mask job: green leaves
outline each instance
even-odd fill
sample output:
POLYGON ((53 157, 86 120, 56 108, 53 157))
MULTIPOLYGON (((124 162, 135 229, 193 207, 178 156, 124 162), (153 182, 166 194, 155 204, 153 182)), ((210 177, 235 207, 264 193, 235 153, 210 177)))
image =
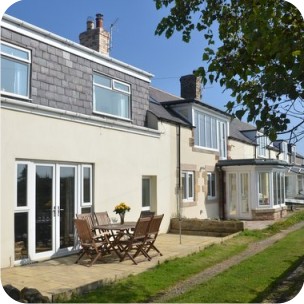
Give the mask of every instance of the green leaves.
POLYGON ((202 59, 207 65, 207 69, 201 69, 197 72, 202 76, 204 84, 216 81, 222 86, 232 92, 231 97, 235 98, 226 105, 228 111, 240 118, 246 116, 248 122, 255 122, 258 128, 263 128, 273 140, 277 133, 297 131, 293 126, 288 127, 291 121, 290 117, 296 117, 300 123, 304 123, 304 23, 300 12, 288 2, 283 0, 255 0, 251 1, 241 0, 154 0, 158 9, 171 6, 170 15, 162 19, 156 30, 157 35, 165 34, 167 38, 171 37, 175 31, 180 31, 184 41, 188 42, 191 38, 191 31, 196 30, 201 32, 209 46, 203 50, 202 59), (216 48, 213 43, 217 35, 222 43, 220 47, 216 48), (218 28, 218 34, 212 31, 218 28))

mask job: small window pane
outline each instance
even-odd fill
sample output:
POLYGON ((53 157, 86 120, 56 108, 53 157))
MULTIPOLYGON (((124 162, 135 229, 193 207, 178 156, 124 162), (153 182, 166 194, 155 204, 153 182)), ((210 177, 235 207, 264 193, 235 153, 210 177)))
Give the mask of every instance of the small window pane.
POLYGON ((11 56, 17 57, 21 59, 29 60, 29 52, 23 51, 19 49, 11 47, 7 45, 3 44, 0 45, 1 49, 1 53, 11 56))
POLYGON ((269 197, 269 173, 265 172, 261 173, 259 173, 259 205, 268 205, 270 204, 269 197))
POLYGON ((145 177, 142 181, 142 207, 150 207, 151 204, 150 199, 150 179, 146 178, 145 177))
POLYGON ((15 260, 19 260, 23 259, 28 258, 28 214, 29 213, 26 212, 22 213, 15 213, 14 223, 15 237, 15 260))
POLYGON ((27 206, 27 184, 28 180, 27 176, 28 168, 26 164, 18 164, 17 169, 17 207, 22 207, 27 206))
POLYGON ((96 84, 101 85, 106 87, 111 88, 111 79, 108 78, 104 76, 95 74, 93 77, 95 85, 96 84))
POLYGON ((114 81, 114 88, 121 91, 128 93, 130 92, 130 88, 129 85, 124 84, 120 82, 114 81))
POLYGON ((91 203, 91 168, 87 167, 84 167, 83 170, 83 203, 91 203))

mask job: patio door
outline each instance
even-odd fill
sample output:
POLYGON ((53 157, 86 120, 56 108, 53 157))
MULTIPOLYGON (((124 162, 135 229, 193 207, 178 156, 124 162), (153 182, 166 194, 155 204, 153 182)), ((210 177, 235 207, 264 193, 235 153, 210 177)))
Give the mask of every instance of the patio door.
POLYGON ((251 218, 250 201, 250 188, 249 173, 238 172, 240 173, 228 173, 227 184, 227 214, 229 218, 247 219, 251 218))
POLYGON ((77 176, 77 166, 59 165, 37 164, 35 170, 35 212, 34 229, 31 230, 34 232, 34 258, 41 258, 55 256, 67 251, 73 247, 74 243, 74 229, 73 220, 77 206, 76 186, 77 176))

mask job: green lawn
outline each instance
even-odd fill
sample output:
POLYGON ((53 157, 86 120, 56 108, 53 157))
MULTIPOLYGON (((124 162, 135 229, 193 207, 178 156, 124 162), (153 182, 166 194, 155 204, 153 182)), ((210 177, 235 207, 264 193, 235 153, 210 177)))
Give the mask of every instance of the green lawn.
POLYGON ((267 249, 260 253, 246 260, 213 278, 204 284, 202 284, 178 297, 172 299, 168 302, 209 303, 259 303, 268 295, 271 290, 286 274, 297 266, 304 258, 304 228, 290 234, 267 249))
MULTIPOLYGON (((188 278, 212 266, 241 252, 247 248, 249 243, 265 238, 300 221, 304 221, 304 211, 295 213, 287 219, 261 231, 246 231, 222 244, 214 245, 207 248, 199 252, 186 257, 174 259, 161 264, 154 268, 138 275, 129 277, 112 284, 103 286, 103 287, 84 295, 73 297, 69 302, 76 303, 129 303, 148 302, 150 298, 154 296, 179 282, 188 278)), ((255 270, 251 270, 252 265, 242 273, 248 273, 245 278, 240 278, 241 283, 245 285, 246 282, 251 275, 257 277, 255 270)), ((287 255, 283 260, 289 260, 282 267, 286 267, 283 272, 289 268, 294 262, 295 256, 290 257, 287 255)), ((284 257, 286 256, 280 252, 280 248, 275 247, 274 252, 269 254, 278 257, 284 257)), ((274 265, 271 259, 265 262, 274 265)), ((298 255, 303 247, 298 247, 298 255)), ((251 289, 248 287, 245 291, 250 293, 251 289)), ((273 277, 271 282, 277 278, 277 274, 273 277)), ((222 292, 215 292, 213 288, 213 293, 222 294, 222 292)), ((253 293, 262 291, 254 289, 253 293)), ((176 299, 176 301, 185 301, 180 299, 176 299)), ((192 301, 187 298, 186 302, 192 301)), ((224 301, 214 301, 218 303, 224 301)), ((265 282, 269 282, 268 278, 265 282)), ((254 297, 258 297, 257 293, 254 297)), ((301 230, 302 235, 304 230, 301 230)))

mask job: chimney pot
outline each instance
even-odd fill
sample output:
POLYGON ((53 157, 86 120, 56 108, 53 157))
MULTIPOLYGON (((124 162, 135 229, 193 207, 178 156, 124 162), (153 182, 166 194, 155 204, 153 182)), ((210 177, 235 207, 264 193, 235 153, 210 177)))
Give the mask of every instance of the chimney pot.
POLYGON ((102 28, 103 26, 103 15, 99 13, 97 14, 96 15, 96 28, 102 28))
POLYGON ((88 17, 87 20, 87 30, 91 30, 94 29, 94 19, 92 17, 88 17))

